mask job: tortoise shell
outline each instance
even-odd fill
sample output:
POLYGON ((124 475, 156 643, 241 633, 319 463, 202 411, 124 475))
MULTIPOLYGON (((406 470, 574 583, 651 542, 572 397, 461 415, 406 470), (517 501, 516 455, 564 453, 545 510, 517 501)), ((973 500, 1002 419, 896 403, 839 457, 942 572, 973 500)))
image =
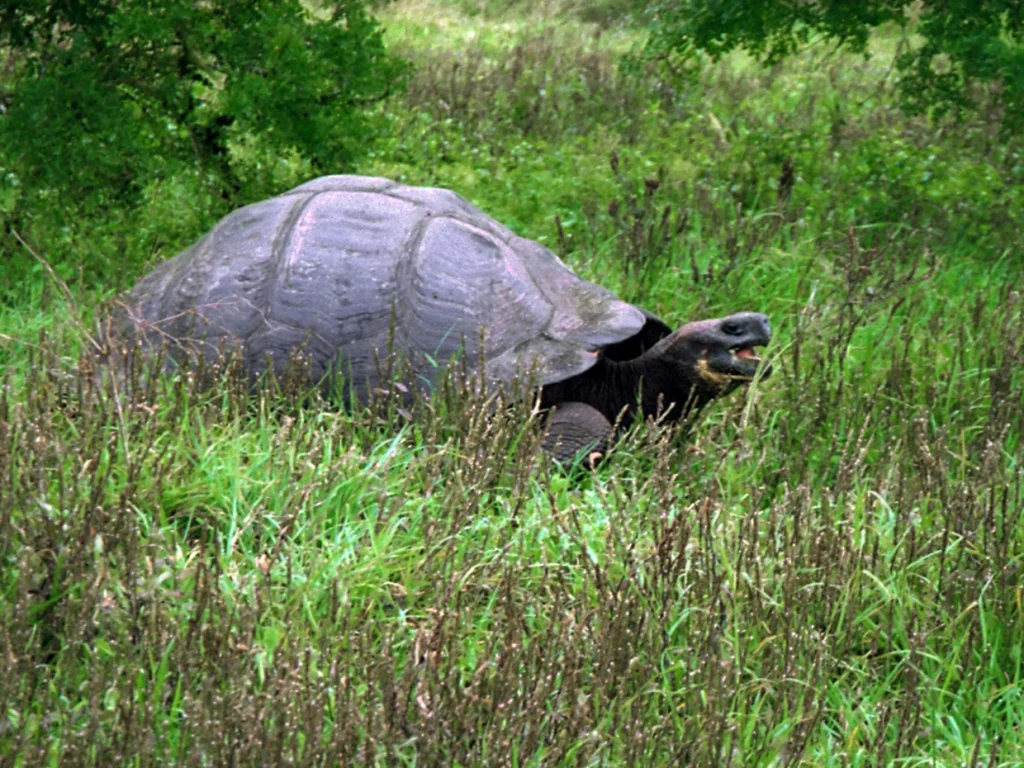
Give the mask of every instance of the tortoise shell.
POLYGON ((240 208, 226 216, 192 246, 158 266, 124 296, 114 317, 116 334, 138 338, 146 348, 167 343, 172 364, 201 353, 208 358, 237 347, 244 367, 255 376, 271 365, 279 376, 297 351, 303 353, 314 379, 327 382, 340 373, 359 397, 380 383, 380 360, 391 351, 405 356, 418 382, 432 387, 446 362, 460 356, 491 382, 506 381, 534 365, 542 384, 566 380, 591 368, 603 353, 616 360, 634 357, 671 331, 660 319, 573 273, 550 249, 517 235, 450 190, 408 186, 382 178, 336 175, 315 179, 278 196, 240 208))

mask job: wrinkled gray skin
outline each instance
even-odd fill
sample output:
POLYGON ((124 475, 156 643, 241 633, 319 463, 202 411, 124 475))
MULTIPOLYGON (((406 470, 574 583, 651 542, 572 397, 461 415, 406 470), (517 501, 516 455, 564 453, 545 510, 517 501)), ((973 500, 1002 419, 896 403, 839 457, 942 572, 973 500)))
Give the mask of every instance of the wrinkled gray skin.
POLYGON ((721 318, 692 322, 666 335, 641 354, 628 359, 616 359, 604 354, 592 368, 570 379, 550 384, 543 389, 541 403, 555 410, 549 420, 548 443, 561 446, 554 451, 561 460, 586 449, 591 459, 601 457, 617 417, 626 425, 638 408, 646 416, 657 416, 666 421, 676 421, 753 379, 761 368, 761 377, 770 375, 772 366, 755 355, 754 348, 769 343, 771 335, 768 318, 760 313, 744 312, 721 318))
POLYGON ((759 363, 749 350, 770 340, 767 317, 750 312, 686 325, 674 333, 659 319, 574 274, 549 249, 518 236, 449 190, 411 187, 381 178, 329 175, 231 213, 191 247, 158 266, 128 293, 111 319, 115 339, 138 339, 146 349, 166 344, 171 364, 202 354, 209 359, 226 350, 239 350, 244 368, 257 377, 269 362, 280 376, 297 349, 305 353, 313 378, 329 389, 340 382, 358 400, 381 383, 378 362, 393 350, 404 356, 421 388, 435 385, 445 362, 459 355, 490 384, 505 382, 536 365, 545 408, 554 407, 548 444, 559 458, 571 458, 580 448, 603 445, 619 412, 640 403, 645 414, 668 410, 676 418, 751 379, 759 363))

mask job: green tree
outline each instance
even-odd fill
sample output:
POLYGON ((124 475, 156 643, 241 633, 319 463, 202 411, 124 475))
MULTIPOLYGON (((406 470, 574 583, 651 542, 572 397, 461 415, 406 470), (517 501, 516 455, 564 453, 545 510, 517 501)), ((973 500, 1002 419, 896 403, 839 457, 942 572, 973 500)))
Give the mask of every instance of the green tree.
POLYGON ((0 159, 8 192, 15 185, 23 196, 57 195, 64 203, 86 199, 130 206, 150 181, 184 172, 212 178, 228 199, 270 191, 252 188, 260 166, 290 152, 320 171, 348 170, 366 144, 371 130, 366 105, 386 95, 403 80, 405 64, 386 55, 378 23, 366 12, 364 0, 324 1, 311 9, 300 0, 19 0, 0 5, 0 45, 7 48, 13 71, 0 85, 6 113, 0 120, 0 159))
POLYGON ((1003 109, 1004 125, 1011 130, 1024 125, 1024 0, 937 0, 913 4, 898 0, 760 0, 660 0, 650 9, 651 33, 647 52, 686 65, 700 51, 715 59, 736 48, 744 48, 765 63, 773 63, 796 51, 816 36, 864 53, 872 29, 889 21, 903 27, 911 25, 924 42, 901 54, 896 61, 907 106, 914 110, 932 110, 937 114, 972 106, 970 83, 980 81, 995 85, 987 93, 1003 109))

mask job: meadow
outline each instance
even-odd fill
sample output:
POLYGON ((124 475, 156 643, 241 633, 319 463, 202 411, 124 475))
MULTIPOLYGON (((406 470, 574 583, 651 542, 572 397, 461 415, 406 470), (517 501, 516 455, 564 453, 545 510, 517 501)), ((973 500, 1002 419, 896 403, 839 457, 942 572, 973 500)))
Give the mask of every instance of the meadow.
MULTIPOLYGON (((458 0, 399 0, 380 9, 389 50, 416 65, 406 88, 375 106, 381 127, 357 172, 450 188, 520 234, 548 245, 579 273, 675 324, 750 309, 771 316, 773 376, 716 403, 687 425, 635 424, 596 470, 558 468, 544 454, 528 403, 498 411, 453 384, 400 420, 387 397, 351 414, 287 388, 250 397, 233 379, 208 392, 180 379, 96 390, 76 367, 104 306, 156 263, 187 246, 227 211, 186 179, 166 178, 139 212, 71 222, 38 217, 4 253, 0 313, 0 765, 457 765, 1010 766, 1024 763, 1024 260, 1024 143, 985 111, 934 121, 902 111, 888 74, 903 33, 880 29, 867 60, 818 45, 771 69, 734 54, 685 79, 635 55, 643 30, 625 2, 520 4, 458 0)), ((290 156, 250 163, 279 192, 308 179, 309 164, 290 156)))

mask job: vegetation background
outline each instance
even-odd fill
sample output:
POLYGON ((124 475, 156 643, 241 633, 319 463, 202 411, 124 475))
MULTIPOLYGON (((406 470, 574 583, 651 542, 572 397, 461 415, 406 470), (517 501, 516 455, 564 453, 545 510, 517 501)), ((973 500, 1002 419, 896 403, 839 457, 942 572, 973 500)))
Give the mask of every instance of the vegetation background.
POLYGON ((58 3, 33 0, 0 6, 0 376, 0 765, 300 764, 541 765, 1019 765, 1024 760, 1021 638, 1024 634, 1024 323, 1020 226, 1024 203, 1024 146, 1017 131, 1021 11, 1014 2, 924 6, 863 2, 850 20, 825 2, 820 17, 787 17, 788 3, 751 4, 746 16, 716 16, 736 4, 687 2, 435 0, 301 5, 295 0, 58 3), (450 388, 401 423, 386 398, 355 414, 299 405, 294 391, 247 398, 233 382, 204 395, 180 380, 93 392, 74 368, 107 301, 236 207, 329 172, 356 172, 451 188, 518 232, 550 246, 578 271, 675 323, 750 308, 772 316, 775 376, 678 430, 637 424, 597 472, 563 473, 538 452, 537 429, 523 408, 493 419, 473 396, 450 388))

